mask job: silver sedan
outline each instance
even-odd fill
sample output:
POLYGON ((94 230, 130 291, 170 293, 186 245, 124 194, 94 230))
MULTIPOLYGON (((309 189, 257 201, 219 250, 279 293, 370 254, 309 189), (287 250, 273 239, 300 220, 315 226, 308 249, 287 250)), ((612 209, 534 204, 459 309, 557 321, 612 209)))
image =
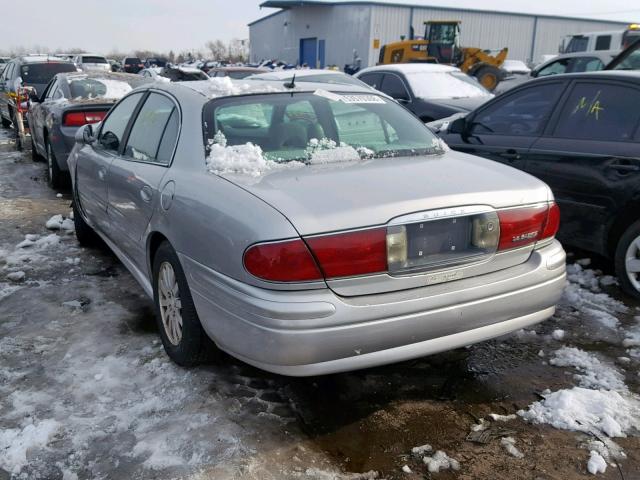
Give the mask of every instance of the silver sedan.
POLYGON ((192 365, 219 349, 260 368, 285 375, 306 376, 357 369, 410 359, 486 340, 543 321, 553 314, 565 282, 565 252, 554 238, 560 216, 548 186, 525 173, 484 159, 450 151, 425 126, 392 99, 360 86, 223 79, 184 83, 158 83, 136 89, 115 106, 101 124, 79 129, 69 163, 73 184, 73 206, 78 240, 89 245, 99 236, 111 247, 155 303, 160 334, 168 355, 180 365, 192 365))

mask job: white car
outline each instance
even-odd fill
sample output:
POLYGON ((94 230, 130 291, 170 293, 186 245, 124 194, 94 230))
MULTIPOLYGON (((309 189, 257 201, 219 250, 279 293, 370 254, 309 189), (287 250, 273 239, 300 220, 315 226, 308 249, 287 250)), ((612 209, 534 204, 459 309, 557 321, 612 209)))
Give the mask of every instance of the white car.
POLYGON ((205 73, 197 68, 180 65, 181 66, 174 66, 169 64, 165 67, 152 67, 144 69, 139 72, 139 75, 161 81, 187 81, 208 80, 209 76, 205 73))
POLYGON ((73 62, 80 71, 104 71, 111 72, 111 66, 107 60, 106 57, 98 55, 92 54, 81 54, 76 56, 73 60, 73 62))

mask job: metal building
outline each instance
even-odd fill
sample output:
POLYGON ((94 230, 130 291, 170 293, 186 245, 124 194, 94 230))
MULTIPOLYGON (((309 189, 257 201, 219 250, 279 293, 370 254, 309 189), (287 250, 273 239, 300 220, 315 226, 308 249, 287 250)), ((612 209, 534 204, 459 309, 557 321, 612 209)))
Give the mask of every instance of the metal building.
POLYGON ((306 64, 322 68, 331 65, 343 66, 352 63, 355 51, 361 59, 362 67, 375 65, 378 60, 380 46, 408 36, 412 25, 416 36, 424 33, 423 22, 429 20, 461 20, 461 45, 492 49, 509 48, 509 58, 537 62, 542 55, 557 53, 561 38, 566 34, 623 29, 627 27, 627 23, 533 14, 454 8, 418 4, 420 0, 363 1, 333 0, 266 0, 261 6, 281 9, 250 24, 251 62, 258 62, 265 59, 277 59, 295 64, 306 64))

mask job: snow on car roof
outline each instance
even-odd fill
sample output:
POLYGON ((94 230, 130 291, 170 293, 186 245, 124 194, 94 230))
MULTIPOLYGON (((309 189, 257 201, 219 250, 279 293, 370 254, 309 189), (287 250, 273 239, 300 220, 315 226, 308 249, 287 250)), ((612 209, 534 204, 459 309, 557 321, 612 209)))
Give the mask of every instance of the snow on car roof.
POLYGON ((212 98, 250 94, 296 92, 305 92, 319 90, 372 94, 372 89, 356 85, 346 84, 331 84, 315 82, 302 82, 296 85, 293 89, 285 87, 284 82, 275 80, 254 80, 250 78, 239 80, 235 80, 228 77, 215 77, 208 80, 180 83, 175 83, 163 85, 164 88, 168 90, 175 88, 189 88, 207 97, 212 98))
POLYGON ((26 55, 19 58, 22 63, 41 63, 45 62, 52 63, 72 63, 64 59, 56 56, 44 54, 32 54, 30 55, 26 55))
POLYGON ((272 79, 276 80, 281 79, 289 79, 295 74, 297 78, 308 76, 313 76, 331 74, 335 75, 338 74, 347 75, 342 72, 338 70, 316 69, 290 69, 286 70, 281 70, 267 71, 264 73, 259 74, 259 78, 268 79, 272 79))
POLYGON ((364 72, 368 72, 382 70, 395 71, 403 73, 439 73, 460 71, 458 68, 447 65, 427 63, 410 63, 408 64, 394 64, 380 65, 366 68, 357 73, 356 76, 358 76, 364 72))

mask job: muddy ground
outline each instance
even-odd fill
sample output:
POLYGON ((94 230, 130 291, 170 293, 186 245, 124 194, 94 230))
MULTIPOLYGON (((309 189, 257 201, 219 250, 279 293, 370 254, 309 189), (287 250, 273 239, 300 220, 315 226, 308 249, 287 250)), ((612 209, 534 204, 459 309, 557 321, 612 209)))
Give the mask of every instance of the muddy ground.
MULTIPOLYGON (((473 427, 492 413, 510 415, 541 399, 541 393, 575 386, 574 368, 549 365, 548 356, 566 344, 596 354, 619 370, 632 394, 638 394, 638 358, 629 355, 622 343, 625 328, 635 324, 640 308, 614 285, 596 280, 610 273, 606 263, 594 258, 584 269, 595 269, 596 285, 573 285, 580 291, 602 291, 628 306, 625 312, 611 312, 621 324, 616 328, 608 327, 566 297, 553 318, 531 330, 455 351, 390 366, 323 377, 296 379, 264 373, 226 356, 217 363, 185 371, 168 361, 159 342, 151 301, 107 248, 85 249, 78 246, 72 232, 46 230, 45 222, 55 214, 70 215, 69 191, 55 192, 47 187, 45 164, 33 162, 29 153, 15 153, 7 130, 0 130, 0 390, 0 478, 82 479, 87 478, 284 479, 295 478, 326 479, 572 479, 587 478, 588 444, 604 433, 587 434, 528 423, 521 418, 489 423, 493 437, 485 444, 465 440, 473 427), (412 448, 426 443, 458 460, 460 469, 429 472, 421 457, 411 454, 412 448), (499 437, 511 436, 524 458, 509 455, 499 437), (7 274, 24 271, 23 279, 9 281, 7 274), (33 246, 17 248, 28 234, 33 246), (563 328, 565 336, 557 340, 551 332, 563 328)), ((627 458, 611 459, 602 479, 640 479, 640 441, 637 430, 625 438, 614 438, 627 458)), ((573 252, 573 261, 586 256, 573 252)))

